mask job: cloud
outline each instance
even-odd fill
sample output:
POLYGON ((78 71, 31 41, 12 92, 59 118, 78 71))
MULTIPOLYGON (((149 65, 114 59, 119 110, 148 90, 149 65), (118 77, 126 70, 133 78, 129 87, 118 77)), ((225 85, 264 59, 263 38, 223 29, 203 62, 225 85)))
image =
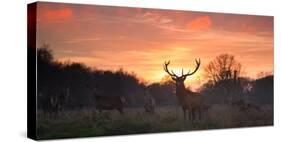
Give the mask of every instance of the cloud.
POLYGON ((193 30, 204 30, 209 29, 212 24, 211 18, 208 16, 204 16, 196 18, 187 24, 187 28, 193 30))
POLYGON ((63 42, 68 43, 72 43, 70 44, 75 43, 86 42, 97 41, 102 39, 100 38, 76 38, 74 39, 68 39, 63 42))
POLYGON ((136 22, 143 23, 147 23, 159 25, 160 24, 164 24, 171 23, 172 21, 172 19, 170 19, 156 12, 146 12, 142 14, 140 14, 136 17, 133 17, 137 19, 136 22))
POLYGON ((44 20, 51 21, 55 21, 66 20, 72 18, 73 14, 73 13, 72 9, 68 8, 62 8, 58 9, 47 9, 44 11, 42 16, 44 17, 44 20))

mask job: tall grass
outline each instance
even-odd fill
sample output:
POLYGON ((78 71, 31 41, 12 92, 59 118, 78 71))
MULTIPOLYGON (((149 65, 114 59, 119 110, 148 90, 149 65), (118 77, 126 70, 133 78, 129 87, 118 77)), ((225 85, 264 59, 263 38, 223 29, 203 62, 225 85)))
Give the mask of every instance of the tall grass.
POLYGON ((95 109, 88 109, 72 111, 66 111, 60 114, 56 117, 46 117, 40 111, 38 114, 37 127, 39 139, 64 138, 77 137, 100 136, 111 135, 134 134, 144 133, 167 132, 195 130, 215 129, 254 126, 258 126, 273 125, 273 111, 272 106, 262 106, 260 111, 252 109, 245 111, 241 111, 237 108, 224 105, 213 105, 208 111, 204 113, 201 120, 196 120, 192 123, 188 119, 184 121, 181 107, 157 107, 155 114, 151 114, 145 113, 143 108, 139 108, 125 109, 124 115, 121 114, 114 110, 104 111, 101 115, 93 110, 95 109))

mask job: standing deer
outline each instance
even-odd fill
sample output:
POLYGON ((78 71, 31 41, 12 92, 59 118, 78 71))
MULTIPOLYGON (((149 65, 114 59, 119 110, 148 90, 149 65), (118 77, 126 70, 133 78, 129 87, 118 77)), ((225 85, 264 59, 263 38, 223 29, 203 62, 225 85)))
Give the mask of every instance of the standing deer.
POLYGON ((70 94, 70 88, 68 87, 64 88, 57 88, 49 89, 49 91, 42 93, 43 92, 38 92, 38 101, 39 101, 44 114, 45 115, 56 116, 61 112, 62 112, 64 107, 65 107, 66 102, 70 94))
POLYGON ((145 112, 152 114, 154 114, 155 110, 155 106, 156 106, 155 100, 151 95, 147 87, 146 89, 145 87, 144 92, 144 104, 145 112))
POLYGON ((194 71, 192 72, 189 71, 188 73, 184 74, 183 68, 182 71, 182 75, 180 76, 178 76, 172 71, 173 70, 169 71, 168 66, 170 63, 170 61, 166 62, 165 61, 164 68, 165 72, 167 72, 176 83, 176 95, 178 99, 179 104, 183 107, 182 108, 184 115, 184 119, 186 119, 186 111, 188 108, 188 112, 189 120, 193 121, 195 117, 195 113, 198 112, 198 116, 200 120, 201 118, 201 112, 203 108, 203 98, 201 94, 194 92, 191 91, 185 88, 184 82, 187 76, 190 76, 194 74, 198 69, 200 65, 200 58, 199 60, 195 60, 196 62, 196 67, 194 71))

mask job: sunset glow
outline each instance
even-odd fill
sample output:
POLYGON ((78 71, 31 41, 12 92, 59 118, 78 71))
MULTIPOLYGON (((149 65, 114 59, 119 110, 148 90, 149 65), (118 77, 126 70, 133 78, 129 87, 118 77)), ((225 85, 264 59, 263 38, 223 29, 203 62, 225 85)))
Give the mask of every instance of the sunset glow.
POLYGON ((182 67, 185 73, 195 68, 195 58, 201 58, 201 66, 196 74, 187 78, 186 84, 189 85, 199 86, 204 81, 203 74, 205 66, 213 59, 220 54, 226 53, 234 55, 237 60, 242 63, 243 70, 244 74, 253 78, 260 72, 273 72, 273 17, 213 13, 149 9, 116 7, 61 4, 52 4, 43 2, 38 4, 38 8, 37 43, 38 48, 44 43, 48 43, 54 54, 56 60, 61 61, 72 61, 84 63, 88 66, 104 70, 117 70, 121 68, 128 72, 133 72, 139 77, 149 82, 159 82, 163 77, 167 75, 163 69, 164 62, 170 60, 171 62, 170 68, 177 74, 181 74, 182 67))

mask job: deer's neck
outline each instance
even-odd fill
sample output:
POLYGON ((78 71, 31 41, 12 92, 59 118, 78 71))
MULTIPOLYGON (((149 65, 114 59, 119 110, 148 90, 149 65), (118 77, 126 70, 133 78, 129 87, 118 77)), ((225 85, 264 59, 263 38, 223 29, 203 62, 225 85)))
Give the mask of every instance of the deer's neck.
POLYGON ((184 84, 180 84, 176 86, 176 95, 179 96, 184 96, 186 91, 185 86, 184 84))
POLYGON ((187 99, 185 98, 187 98, 185 86, 183 84, 181 85, 176 85, 176 96, 180 105, 184 107, 186 107, 187 103, 186 102, 187 99))

